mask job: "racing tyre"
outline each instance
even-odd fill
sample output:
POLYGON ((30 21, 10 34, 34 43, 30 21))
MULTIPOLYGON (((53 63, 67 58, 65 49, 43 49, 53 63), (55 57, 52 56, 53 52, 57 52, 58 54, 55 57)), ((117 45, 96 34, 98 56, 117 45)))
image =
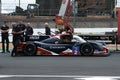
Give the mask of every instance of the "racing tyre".
POLYGON ((37 47, 36 46, 34 43, 29 42, 25 44, 27 45, 24 46, 24 54, 28 56, 32 56, 36 54, 37 47))
POLYGON ((81 55, 85 56, 89 56, 93 55, 94 51, 94 49, 92 45, 88 43, 83 43, 80 48, 80 51, 81 55))

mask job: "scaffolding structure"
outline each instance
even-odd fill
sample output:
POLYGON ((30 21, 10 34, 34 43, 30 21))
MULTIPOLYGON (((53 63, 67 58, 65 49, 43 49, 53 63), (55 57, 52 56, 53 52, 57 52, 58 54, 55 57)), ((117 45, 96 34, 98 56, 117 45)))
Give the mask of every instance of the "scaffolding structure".
MULTIPOLYGON (((115 5, 114 6, 115 1, 113 0, 74 0, 78 2, 78 10, 77 8, 78 12, 78 16, 95 15, 112 15, 112 12, 115 5)), ((58 13, 60 7, 59 7, 62 1, 63 0, 57 0, 57 3, 56 0, 36 0, 36 3, 40 5, 40 10, 39 11, 40 15, 56 15, 54 14, 58 13)))

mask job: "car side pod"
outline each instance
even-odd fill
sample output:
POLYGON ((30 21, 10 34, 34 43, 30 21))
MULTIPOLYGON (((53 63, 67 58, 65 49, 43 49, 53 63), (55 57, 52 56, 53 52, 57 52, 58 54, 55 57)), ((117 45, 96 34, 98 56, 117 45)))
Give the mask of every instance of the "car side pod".
POLYGON ((82 56, 92 56, 94 52, 94 50, 93 46, 89 43, 88 42, 86 43, 82 43, 80 46, 80 52, 82 56))

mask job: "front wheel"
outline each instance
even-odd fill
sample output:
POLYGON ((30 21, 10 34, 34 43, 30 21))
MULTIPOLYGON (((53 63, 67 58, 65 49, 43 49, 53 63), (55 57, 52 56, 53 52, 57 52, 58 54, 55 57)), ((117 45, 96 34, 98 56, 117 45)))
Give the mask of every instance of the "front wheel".
POLYGON ((94 51, 94 50, 93 46, 89 43, 83 43, 80 47, 80 51, 81 55, 85 56, 89 56, 93 55, 94 51))

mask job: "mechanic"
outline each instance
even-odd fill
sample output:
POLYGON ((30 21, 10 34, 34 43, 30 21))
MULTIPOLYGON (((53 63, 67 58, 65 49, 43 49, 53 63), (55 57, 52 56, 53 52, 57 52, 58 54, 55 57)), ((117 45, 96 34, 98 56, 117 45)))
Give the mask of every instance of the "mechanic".
POLYGON ((51 31, 49 26, 47 22, 43 25, 45 25, 45 34, 47 35, 51 35, 51 31))
POLYGON ((4 21, 4 24, 5 25, 1 26, 1 32, 2 44, 2 53, 5 53, 5 40, 6 42, 6 52, 10 53, 8 52, 10 52, 9 49, 9 33, 8 35, 9 30, 9 26, 8 26, 6 21, 4 21))
POLYGON ((12 57, 16 51, 18 43, 21 41, 21 36, 23 32, 19 26, 18 27, 16 23, 12 23, 12 28, 13 40, 13 49, 11 55, 12 57))
POLYGON ((68 33, 69 37, 66 37, 71 41, 73 38, 73 31, 72 27, 71 27, 68 25, 65 26, 65 31, 67 35, 68 33))
POLYGON ((72 42, 71 39, 71 35, 67 34, 62 34, 64 35, 61 35, 59 42, 61 44, 70 44, 72 42))
POLYGON ((21 34, 21 39, 22 43, 24 40, 24 36, 26 29, 26 27, 24 23, 23 25, 23 21, 19 21, 17 26, 19 27, 22 33, 21 34))
POLYGON ((33 34, 33 28, 31 27, 29 21, 26 26, 26 28, 25 35, 28 36, 33 34))

